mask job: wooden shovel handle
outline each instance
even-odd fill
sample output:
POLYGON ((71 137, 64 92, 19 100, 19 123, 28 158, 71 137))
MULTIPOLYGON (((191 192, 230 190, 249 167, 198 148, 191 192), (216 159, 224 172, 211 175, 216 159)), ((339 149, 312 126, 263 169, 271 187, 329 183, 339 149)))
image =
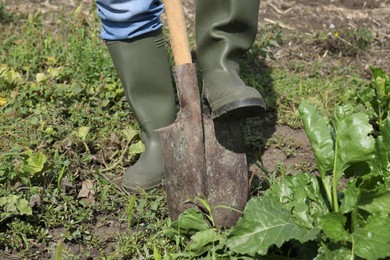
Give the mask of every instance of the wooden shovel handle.
POLYGON ((177 66, 185 64, 192 63, 191 53, 190 52, 185 21, 184 13, 182 5, 181 0, 164 0, 165 9, 170 35, 170 40, 173 51, 174 59, 176 67, 177 66))

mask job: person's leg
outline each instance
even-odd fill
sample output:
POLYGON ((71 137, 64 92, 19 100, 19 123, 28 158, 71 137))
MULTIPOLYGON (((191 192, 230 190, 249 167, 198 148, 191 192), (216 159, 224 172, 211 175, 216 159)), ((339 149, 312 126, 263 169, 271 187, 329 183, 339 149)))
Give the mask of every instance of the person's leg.
MULTIPOLYGON (((115 19, 110 16, 110 22, 101 20, 106 27, 103 31, 110 32, 106 35, 111 35, 113 40, 106 39, 108 49, 123 86, 130 105, 142 131, 142 139, 145 145, 145 150, 136 163, 127 169, 123 178, 122 185, 128 191, 153 188, 161 183, 163 176, 162 148, 159 135, 153 130, 169 125, 174 121, 176 113, 175 102, 170 70, 161 29, 151 30, 147 27, 136 27, 137 19, 142 18, 143 24, 154 24, 153 28, 161 26, 155 24, 155 14, 153 10, 161 1, 137 0, 128 2, 138 3, 142 5, 132 9, 135 16, 129 15, 125 20, 115 19), (145 6, 145 2, 150 2, 150 6, 145 6), (148 12, 152 12, 148 19, 148 12), (146 22, 149 18, 150 23, 146 22), (112 22, 117 20, 121 22, 112 22), (140 31, 144 32, 139 35, 140 31)), ((119 13, 129 7, 118 7, 114 4, 108 8, 111 12, 115 6, 119 13)))
POLYGON ((119 40, 130 39, 144 34, 150 32, 155 31, 161 28, 162 24, 160 20, 160 16, 164 9, 163 5, 160 0, 95 0, 98 8, 98 14, 100 18, 102 26, 101 37, 105 40, 119 40))
POLYGON ((197 58, 203 78, 203 97, 207 100, 213 118, 224 117, 240 118, 244 117, 261 115, 265 107, 264 101, 258 91, 253 88, 245 86, 239 75, 239 58, 250 49, 254 41, 257 31, 259 0, 196 0, 196 28, 197 58))

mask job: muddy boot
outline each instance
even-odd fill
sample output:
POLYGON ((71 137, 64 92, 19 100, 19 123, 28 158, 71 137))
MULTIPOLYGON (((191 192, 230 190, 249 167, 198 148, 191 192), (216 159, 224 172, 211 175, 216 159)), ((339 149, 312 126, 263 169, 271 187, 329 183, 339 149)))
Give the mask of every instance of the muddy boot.
POLYGON ((139 122, 142 132, 142 139, 145 145, 145 150, 136 163, 127 169, 122 181, 122 185, 126 190, 131 191, 139 189, 149 189, 161 184, 163 176, 163 170, 162 149, 159 135, 154 130, 169 125, 174 121, 176 113, 174 95, 170 71, 163 38, 160 30, 130 40, 118 41, 111 41, 107 42, 107 47, 124 88, 127 98, 135 116, 139 122))
POLYGON ((254 41, 257 31, 259 4, 259 0, 247 0, 243 1, 233 0, 197 0, 196 5, 196 30, 197 58, 203 78, 203 97, 207 102, 210 109, 212 118, 242 118, 252 116, 259 116, 264 112, 265 104, 261 95, 256 89, 246 86, 239 76, 239 58, 250 49, 254 41))

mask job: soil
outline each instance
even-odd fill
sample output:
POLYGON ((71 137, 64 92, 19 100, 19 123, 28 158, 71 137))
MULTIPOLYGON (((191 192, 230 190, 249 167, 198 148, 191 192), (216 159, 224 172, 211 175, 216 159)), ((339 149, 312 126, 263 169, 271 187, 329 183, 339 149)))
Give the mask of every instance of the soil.
MULTIPOLYGON (((354 63, 363 76, 369 64, 389 71, 390 67, 390 40, 390 4, 390 0, 320 0, 316 1, 304 0, 261 0, 259 14, 259 26, 264 26, 268 24, 277 24, 288 31, 297 35, 304 35, 309 33, 334 32, 363 26, 372 32, 376 48, 372 49, 369 54, 354 60, 345 60, 349 64, 354 63)), ((56 16, 51 14, 61 11, 73 12, 80 4, 84 5, 83 12, 88 13, 95 11, 95 0, 47 0, 43 1, 37 0, 0 0, 0 3, 4 3, 7 11, 19 13, 30 13, 41 12, 50 16, 53 23, 55 23, 56 16)), ((314 46, 307 46, 298 40, 285 46, 281 46, 268 66, 281 66, 286 67, 291 60, 298 58, 303 61, 313 61, 319 55, 326 57, 326 53, 318 53, 320 50, 314 46)), ((183 4, 188 23, 189 34, 194 33, 195 0, 183 0, 183 4)), ((331 64, 338 62, 339 58, 335 56, 320 61, 331 64)), ((163 14, 162 21, 166 22, 163 14)))
MULTIPOLYGON (((386 71, 390 71, 390 10, 390 0, 320 0, 316 1, 308 0, 262 0, 259 12, 259 25, 264 26, 268 24, 278 24, 287 31, 297 35, 301 35, 325 32, 325 33, 364 26, 374 34, 374 44, 369 53, 362 53, 357 57, 341 59, 336 55, 326 55, 318 46, 308 45, 298 39, 280 47, 274 55, 272 60, 267 61, 267 66, 288 68, 289 62, 298 60, 302 62, 312 63, 320 59, 324 66, 329 66, 342 63, 346 66, 353 65, 362 76, 369 77, 368 65, 380 67, 386 71)), ((293 129, 287 126, 278 126, 274 124, 266 124, 261 130, 266 139, 282 140, 293 147, 282 147, 276 142, 271 142, 266 148, 262 150, 261 159, 265 167, 270 172, 283 165, 288 174, 305 167, 310 171, 315 163, 307 137, 302 129, 293 129), (289 149, 294 149, 293 155, 289 153, 289 149)), ((9 12, 28 13, 41 12, 47 14, 52 14, 63 10, 71 12, 82 3, 86 13, 94 11, 94 0, 48 0, 44 1, 34 0, 0 0, 9 12)), ((189 31, 193 32, 195 0, 183 0, 189 31)), ((104 234, 108 236, 117 229, 122 229, 119 225, 109 225, 96 230, 96 234, 104 234)), ((260 176, 264 174, 257 166, 251 165, 250 169, 253 174, 260 176)), ((59 229, 53 233, 61 233, 59 229)))

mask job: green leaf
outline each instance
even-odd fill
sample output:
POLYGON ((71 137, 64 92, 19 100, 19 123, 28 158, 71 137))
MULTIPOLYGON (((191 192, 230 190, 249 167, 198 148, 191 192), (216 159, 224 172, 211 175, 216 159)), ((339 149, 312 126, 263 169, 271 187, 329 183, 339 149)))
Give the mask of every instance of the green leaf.
POLYGON ((343 171, 347 169, 351 164, 358 162, 366 162, 374 159, 375 142, 374 138, 370 134, 373 129, 369 123, 369 119, 367 115, 363 113, 348 114, 344 119, 341 119, 335 129, 337 129, 335 135, 335 161, 334 170, 335 178, 340 178, 343 171))
POLYGON ((153 255, 154 259, 157 260, 162 260, 162 257, 160 253, 159 252, 158 248, 155 246, 154 245, 153 255))
POLYGON ((323 246, 319 248, 319 254, 313 259, 316 260, 349 260, 353 259, 353 255, 350 249, 346 248, 347 247, 342 247, 335 249, 330 249, 324 246, 323 246))
POLYGON ((18 196, 13 194, 9 194, 8 196, 4 197, 0 197, 0 222, 12 216, 19 215, 32 215, 32 211, 28 201, 24 199, 22 199, 18 196))
POLYGON ((59 190, 61 186, 61 181, 65 172, 65 169, 67 165, 65 164, 64 164, 59 173, 57 179, 57 186, 59 190))
POLYGON ((84 86, 81 84, 77 82, 73 82, 71 86, 71 90, 75 95, 76 93, 76 95, 81 93, 84 89, 84 86))
POLYGON ((315 156, 318 168, 322 178, 330 171, 332 170, 334 157, 333 145, 333 141, 331 137, 331 131, 330 127, 325 118, 319 115, 314 106, 310 105, 306 103, 304 103, 299 106, 300 115, 303 121, 305 131, 309 139, 313 152, 315 156))
POLYGON ((49 67, 47 71, 48 71, 48 73, 52 76, 50 77, 56 78, 62 74, 63 74, 63 70, 64 69, 60 68, 49 67))
POLYGON ((129 153, 132 155, 136 155, 142 153, 145 149, 145 147, 142 141, 137 141, 139 142, 130 145, 129 149, 129 153))
POLYGON ((372 104, 370 103, 375 97, 375 90, 372 88, 367 88, 358 93, 357 94, 358 98, 364 105, 367 109, 371 108, 372 104))
POLYGON ((128 129, 123 130, 123 133, 126 137, 128 142, 131 142, 135 137, 139 135, 139 131, 131 128, 126 128, 128 129))
POLYGON ((0 107, 6 105, 8 102, 7 98, 3 97, 0 96, 0 107))
POLYGON ((324 215, 328 212, 327 206, 326 206, 321 193, 319 184, 316 177, 310 174, 297 174, 297 175, 286 178, 280 181, 277 185, 273 185, 267 194, 271 195, 278 198, 283 207, 291 212, 294 217, 295 223, 302 227, 310 229, 313 228, 315 218, 324 215))
POLYGON ((355 208, 359 199, 360 193, 360 189, 356 187, 356 180, 353 181, 348 183, 346 188, 344 191, 344 197, 341 204, 340 208, 340 212, 345 213, 343 214, 347 213, 352 212, 355 208))
POLYGON ((30 206, 29 207, 29 203, 28 201, 24 199, 21 199, 17 202, 16 206, 18 210, 20 215, 32 215, 32 210, 30 206))
POLYGON ((9 194, 11 195, 9 195, 6 197, 0 197, 0 207, 2 207, 7 204, 9 203, 9 197, 11 196, 15 196, 16 199, 14 203, 17 201, 17 196, 15 195, 9 194))
POLYGON ((13 69, 11 68, 6 64, 0 64, 0 80, 4 81, 6 83, 13 85, 20 85, 24 83, 24 81, 21 75, 13 69))
POLYGON ((374 67, 370 67, 373 75, 373 80, 369 85, 369 89, 373 91, 374 95, 369 101, 370 105, 370 109, 375 112, 374 119, 381 127, 384 119, 390 114, 390 78, 385 74, 383 70, 374 67))
POLYGON ((370 167, 370 161, 366 162, 358 162, 354 163, 350 166, 344 171, 345 177, 348 179, 353 177, 357 178, 356 177, 364 176, 370 174, 372 170, 372 167, 370 167))
POLYGON ((359 189, 369 191, 376 191, 385 189, 387 189, 383 187, 386 181, 386 177, 375 172, 372 172, 371 174, 364 176, 361 177, 356 179, 357 181, 357 187, 359 187, 359 189))
POLYGON ((28 151, 22 154, 23 158, 24 156, 24 160, 22 163, 21 170, 25 173, 29 173, 27 174, 33 175, 42 171, 47 160, 47 158, 42 152, 34 153, 32 151, 28 151))
POLYGON ((37 73, 36 76, 36 82, 39 83, 40 83, 45 81, 50 77, 44 73, 37 73))
POLYGON ((16 213, 17 213, 17 208, 15 203, 9 203, 5 205, 4 206, 3 208, 4 212, 13 214, 16 213))
POLYGON ((333 128, 337 131, 338 127, 341 123, 344 120, 349 116, 353 114, 354 110, 354 108, 353 106, 349 104, 350 105, 337 106, 334 108, 332 120, 332 124, 333 128))
POLYGON ((58 240, 57 244, 57 248, 55 258, 55 260, 61 260, 62 254, 62 240, 58 240))
POLYGON ((346 231, 345 228, 346 220, 347 220, 345 216, 340 213, 330 212, 330 213, 320 219, 320 226, 323 230, 326 236, 336 241, 341 241, 345 240, 347 241, 351 241, 351 234, 346 231))
POLYGON ((192 256, 194 257, 199 256, 210 250, 214 245, 214 243, 220 240, 221 236, 216 233, 213 229, 208 229, 196 233, 196 234, 191 237, 191 241, 188 246, 188 249, 192 252, 192 256))
POLYGON ((370 69, 373 75, 374 79, 381 78, 386 78, 386 74, 385 73, 381 68, 377 68, 372 66, 370 66, 370 69))
POLYGON ((275 244, 278 247, 282 246, 284 242, 294 239, 304 242, 314 239, 319 232, 319 229, 313 229, 311 230, 303 228, 294 223, 294 219, 289 210, 285 209, 276 197, 263 196, 251 199, 246 206, 243 217, 241 218, 228 237, 227 244, 229 248, 235 252, 253 255, 257 254, 264 255, 267 253, 269 247, 275 244))
POLYGON ((81 126, 83 127, 79 127, 77 131, 77 135, 80 139, 80 140, 84 141, 86 138, 90 130, 90 128, 85 126, 81 126))
POLYGON ((376 93, 379 103, 383 103, 385 101, 384 99, 386 96, 386 90, 388 91, 390 90, 386 89, 386 88, 389 83, 389 79, 388 77, 382 69, 373 67, 370 67, 371 70, 374 78, 373 81, 373 82, 375 86, 376 93))
POLYGON ((380 128, 380 133, 381 135, 377 137, 376 144, 376 151, 377 165, 378 171, 382 172, 383 174, 390 175, 390 116, 388 116, 383 122, 382 126, 380 128))
POLYGON ((211 207, 207 200, 206 200, 202 198, 198 197, 194 199, 196 201, 200 203, 207 211, 207 213, 211 213, 211 207))
POLYGON ((12 213, 16 211, 16 205, 19 199, 19 196, 12 194, 7 195, 9 196, 4 197, 0 197, 0 206, 3 207, 3 211, 7 212, 11 212, 12 213))
POLYGON ((193 208, 189 208, 179 215, 178 219, 172 222, 171 227, 176 230, 179 234, 184 235, 189 235, 191 236, 200 231, 203 231, 209 229, 209 226, 204 217, 202 213, 193 208))
POLYGON ((381 191, 375 192, 363 190, 362 189, 360 199, 358 203, 358 208, 366 211, 372 214, 378 214, 380 215, 385 214, 389 214, 390 216, 390 191, 389 189, 381 191))
POLYGON ((188 201, 186 202, 198 202, 205 210, 206 211, 204 215, 208 218, 213 226, 214 226, 214 221, 211 210, 211 207, 207 200, 199 197, 194 198, 196 199, 191 199, 188 201))
POLYGON ((374 215, 369 218, 366 226, 361 228, 356 228, 353 234, 355 252, 358 256, 368 260, 372 259, 376 259, 383 258, 390 255, 390 218, 387 216, 389 215, 381 216, 374 215))

